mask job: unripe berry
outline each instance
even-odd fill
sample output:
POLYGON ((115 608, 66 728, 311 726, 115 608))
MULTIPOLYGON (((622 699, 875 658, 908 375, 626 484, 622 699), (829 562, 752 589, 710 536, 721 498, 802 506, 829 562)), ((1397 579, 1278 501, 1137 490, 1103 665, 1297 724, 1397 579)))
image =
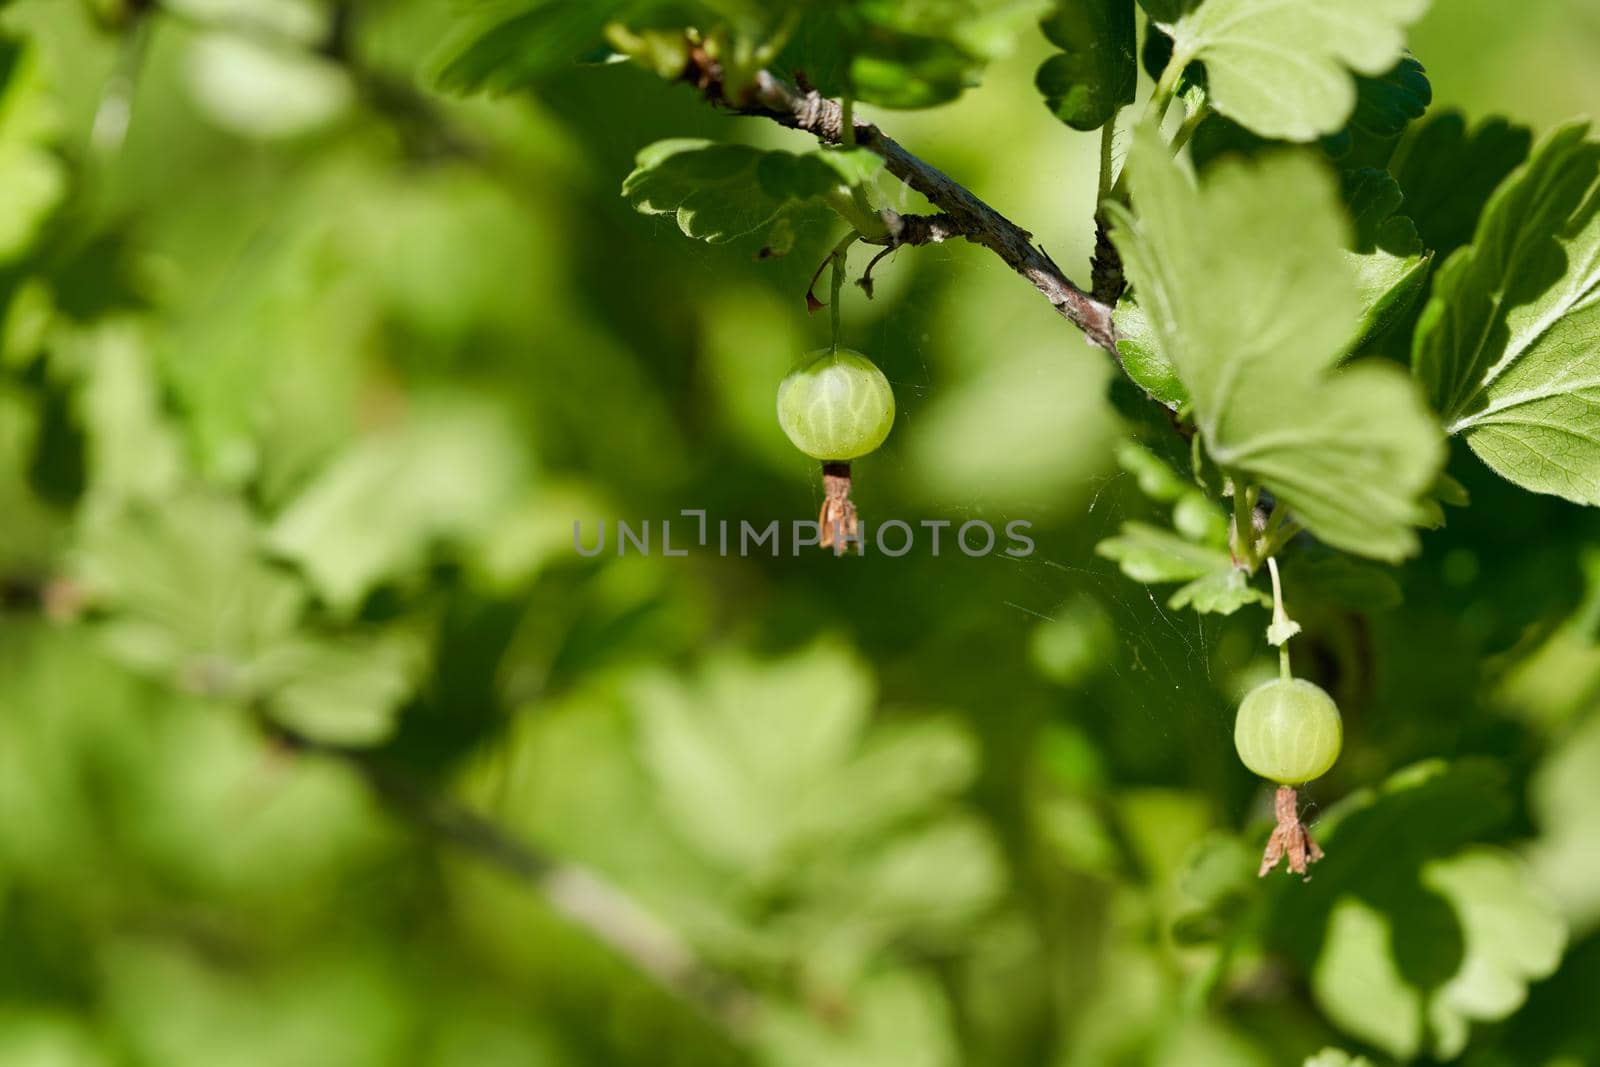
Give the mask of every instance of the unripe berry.
POLYGON ((1235 745, 1241 761, 1255 774, 1283 785, 1297 785, 1321 776, 1336 762, 1342 748, 1342 722, 1337 706, 1329 694, 1313 683, 1300 679, 1275 679, 1258 686, 1245 697, 1238 710, 1235 727, 1235 745))
POLYGON ((808 456, 825 461, 846 461, 871 453, 887 438, 893 423, 895 406, 892 388, 882 371, 861 353, 841 348, 811 353, 807 363, 784 378, 778 389, 777 412, 780 425, 793 444, 808 456))

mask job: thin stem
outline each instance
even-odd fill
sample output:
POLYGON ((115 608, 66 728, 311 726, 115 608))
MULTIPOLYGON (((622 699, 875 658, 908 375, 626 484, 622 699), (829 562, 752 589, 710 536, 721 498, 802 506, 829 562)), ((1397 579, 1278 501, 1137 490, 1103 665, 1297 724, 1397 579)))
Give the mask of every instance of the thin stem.
MULTIPOLYGON (((992 251, 1045 296, 1060 315, 1083 331, 1091 341, 1115 357, 1117 351, 1111 307, 1077 286, 1043 250, 1033 243, 1031 235, 942 171, 921 160, 874 126, 855 127, 853 116, 850 125, 857 135, 857 143, 884 158, 886 171, 923 196, 947 218, 946 229, 992 251)), ((785 126, 809 132, 825 144, 844 143, 842 105, 811 90, 803 90, 765 70, 756 73, 749 91, 728 96, 713 67, 701 67, 687 72, 706 81, 701 93, 711 102, 723 104, 739 114, 769 118, 785 126)))
POLYGON ((1210 106, 1202 105, 1187 117, 1175 135, 1170 146, 1172 154, 1176 156, 1188 143, 1199 126, 1210 114, 1210 106))
POLYGON ((1235 480, 1233 495, 1234 531, 1234 551, 1250 572, 1254 573, 1259 564, 1255 554, 1255 535, 1252 509, 1245 489, 1235 480))
POLYGON ((848 267, 848 250, 856 237, 853 233, 837 247, 832 256, 832 268, 830 292, 831 332, 831 350, 836 352, 840 345, 842 330, 841 296, 848 267))
POLYGON ((1287 510, 1281 502, 1274 502, 1273 508, 1268 517, 1262 536, 1263 545, 1270 546, 1274 537, 1278 531, 1286 516, 1287 510))
POLYGON ((849 149, 856 146, 857 142, 853 112, 854 102, 852 95, 845 94, 841 99, 841 123, 840 134, 842 144, 849 149))
POLYGON ((1268 633, 1269 640, 1278 642, 1280 666, 1280 677, 1284 680, 1290 680, 1292 676, 1288 646, 1288 641, 1298 629, 1289 619, 1284 605, 1280 575, 1275 556, 1268 556, 1265 561, 1269 571, 1273 594, 1273 624, 1268 633), (1275 637, 1274 630, 1283 631, 1275 637))
POLYGON ((1114 186, 1113 165, 1113 153, 1117 114, 1114 113, 1112 117, 1101 129, 1099 168, 1098 202, 1103 203, 1110 199, 1114 186))
POLYGON ((1169 60, 1147 104, 1143 120, 1160 125, 1172 100, 1178 82, 1188 61, 1175 51, 1169 60))

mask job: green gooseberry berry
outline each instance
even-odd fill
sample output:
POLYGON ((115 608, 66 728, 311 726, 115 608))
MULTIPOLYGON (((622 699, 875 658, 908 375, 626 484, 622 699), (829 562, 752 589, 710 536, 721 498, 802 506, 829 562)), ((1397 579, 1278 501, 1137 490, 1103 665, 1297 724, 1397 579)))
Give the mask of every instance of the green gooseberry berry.
POLYGON ((781 380, 777 396, 777 412, 780 425, 793 444, 805 454, 823 461, 849 461, 875 451, 887 437, 894 421, 895 403, 889 380, 872 361, 857 351, 840 348, 809 353, 805 363, 781 380))
POLYGON ((1333 766, 1342 749, 1342 721, 1336 703, 1324 689, 1304 679, 1276 678, 1257 687, 1244 697, 1238 710, 1234 734, 1237 753, 1244 765, 1262 778, 1292 787, 1319 777, 1333 766))

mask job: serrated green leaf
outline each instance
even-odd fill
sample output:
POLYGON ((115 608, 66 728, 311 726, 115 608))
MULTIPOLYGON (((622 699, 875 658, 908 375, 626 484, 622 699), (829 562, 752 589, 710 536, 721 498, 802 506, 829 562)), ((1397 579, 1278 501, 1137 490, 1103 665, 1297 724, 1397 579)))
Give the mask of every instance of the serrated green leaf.
POLYGON ((1531 132, 1502 118, 1488 119, 1470 130, 1463 116, 1456 111, 1440 114, 1412 132, 1395 155, 1390 166, 1405 194, 1410 215, 1416 223, 1423 242, 1442 261, 1471 240, 1484 209, 1495 189, 1527 158, 1532 142, 1531 132))
POLYGON ((1415 57, 1406 54, 1394 67, 1378 76, 1363 75, 1356 78, 1357 102, 1351 118, 1351 128, 1385 141, 1400 137, 1413 121, 1422 117, 1433 100, 1432 88, 1424 67, 1415 57))
POLYGON ((1229 564, 1225 570, 1214 571, 1183 586, 1175 592, 1168 602, 1170 607, 1177 609, 1191 608, 1197 612, 1230 615, 1248 604, 1271 605, 1271 596, 1250 585, 1247 575, 1241 570, 1229 564))
POLYGON ((820 151, 801 154, 699 140, 672 140, 656 142, 639 152, 635 170, 626 177, 621 190, 638 212, 651 215, 671 214, 685 235, 712 243, 722 243, 768 230, 787 211, 798 204, 866 184, 882 169, 882 158, 864 148, 846 152, 820 151))
POLYGON ((873 699, 872 678, 859 662, 831 646, 821 645, 782 661, 758 664, 727 656, 710 664, 700 684, 691 690, 664 677, 647 679, 636 686, 633 703, 640 709, 641 754, 681 835, 707 856, 740 867, 763 867, 810 839, 869 833, 928 807, 966 783, 975 769, 969 741, 943 724, 875 734, 862 743, 873 699))
POLYGON ((1355 226, 1355 246, 1346 256, 1354 266, 1357 285, 1364 308, 1358 346, 1378 336, 1404 317, 1423 289, 1432 262, 1411 219, 1398 214, 1404 198, 1398 182, 1384 170, 1362 169, 1344 173, 1342 190, 1355 226))
POLYGON ((1174 609, 1190 608, 1201 613, 1231 614, 1250 603, 1271 604, 1270 598, 1250 585, 1248 576, 1238 569, 1225 549, 1188 540, 1166 530, 1140 522, 1123 523, 1120 535, 1100 541, 1095 550, 1098 555, 1116 561, 1127 578, 1146 584, 1185 583, 1168 601, 1174 609))
POLYGON ((1120 107, 1133 103, 1137 86, 1136 38, 1133 0, 1058 0, 1054 12, 1040 24, 1045 36, 1062 51, 1046 60, 1036 74, 1036 84, 1050 110, 1064 123, 1077 130, 1096 130, 1110 121, 1120 107))
POLYGON ((177 688, 260 708, 280 724, 322 741, 341 744, 374 744, 390 735, 399 706, 413 690, 422 665, 421 652, 410 635, 397 630, 380 635, 353 633, 331 638, 301 628, 309 596, 294 575, 268 564, 262 556, 262 538, 252 517, 238 501, 212 492, 186 490, 99 513, 88 522, 79 552, 78 575, 91 599, 106 615, 99 629, 112 656, 177 688))
POLYGON ((1174 61, 1184 64, 1200 59, 1205 65, 1210 103, 1220 112, 1265 137, 1304 142, 1339 130, 1349 118, 1357 100, 1351 73, 1381 76, 1402 58, 1405 29, 1427 9, 1428 0, 1208 0, 1173 23, 1174 61))
POLYGON ((290 635, 306 603, 306 592, 291 573, 269 566, 260 555, 260 535, 250 514, 239 502, 219 494, 195 490, 144 501, 96 517, 85 524, 77 571, 91 597, 113 609, 103 631, 116 656, 132 666, 200 691, 231 693, 240 671, 261 650, 290 635))
POLYGON ((1453 256, 1440 273, 1433 296, 1417 327, 1413 364, 1451 433, 1461 434, 1474 452, 1499 474, 1524 488, 1591 505, 1600 504, 1600 144, 1589 140, 1587 123, 1565 126, 1542 145, 1527 166, 1497 192, 1487 208, 1472 247, 1453 256))
POLYGON ((342 453, 283 510, 267 533, 268 546, 299 566, 324 598, 337 612, 353 614, 367 594, 384 582, 414 578, 437 546, 482 538, 510 507, 522 476, 523 456, 514 431, 494 407, 438 397, 424 398, 403 421, 361 440, 342 453))
POLYGON ((1408 975, 1393 946, 1393 921, 1417 921, 1418 915, 1394 916, 1354 896, 1339 900, 1330 915, 1325 948, 1312 975, 1312 990, 1324 1012, 1342 1029, 1405 1060, 1422 1053, 1451 1060, 1465 1048, 1473 1021, 1495 1021, 1510 1015, 1525 1000, 1528 983, 1553 973, 1565 943, 1565 927, 1516 857, 1502 850, 1481 846, 1425 865, 1419 870, 1419 891, 1433 899, 1439 940, 1457 947, 1458 963, 1431 981, 1408 975))
POLYGON ((1269 943, 1309 964, 1313 994, 1325 1015, 1341 1029, 1403 1060, 1424 1054, 1448 1060, 1460 1052, 1472 1022, 1505 1018, 1520 1004, 1529 983, 1553 971, 1565 941, 1565 927, 1520 860, 1504 850, 1471 843, 1506 820, 1509 808, 1503 772, 1487 761, 1428 762, 1398 772, 1380 786, 1359 791, 1336 805, 1312 828, 1327 852, 1308 884, 1280 884, 1270 924, 1269 943))
POLYGON ((1221 467, 1271 490, 1307 528, 1330 545, 1373 558, 1396 560, 1416 550, 1415 525, 1426 517, 1421 501, 1443 460, 1442 440, 1414 384, 1395 368, 1371 363, 1333 369, 1355 339, 1362 309, 1359 292, 1344 259, 1348 236, 1327 173, 1303 155, 1281 155, 1255 165, 1233 161, 1215 166, 1199 189, 1189 182, 1154 134, 1146 130, 1137 136, 1129 166, 1136 215, 1113 205, 1114 237, 1139 300, 1186 390, 1208 454, 1221 467))

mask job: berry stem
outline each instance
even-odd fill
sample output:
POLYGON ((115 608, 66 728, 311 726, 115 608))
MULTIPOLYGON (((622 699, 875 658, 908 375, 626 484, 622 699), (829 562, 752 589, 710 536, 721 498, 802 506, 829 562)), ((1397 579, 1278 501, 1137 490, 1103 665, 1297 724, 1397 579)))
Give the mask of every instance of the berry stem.
POLYGON ((831 335, 830 350, 836 352, 840 346, 842 334, 842 321, 841 296, 848 269, 848 253, 850 248, 860 237, 859 231, 853 230, 844 236, 831 252, 826 263, 831 266, 830 289, 830 305, 831 335))
MULTIPOLYGON (((1266 560, 1273 590, 1273 619, 1267 630, 1267 636, 1269 643, 1280 648, 1282 669, 1287 673, 1287 658, 1286 647, 1288 640, 1301 631, 1300 625, 1289 617, 1284 607, 1279 570, 1274 556, 1268 556, 1266 560)), ((1285 672, 1285 679, 1290 676, 1285 672)))

